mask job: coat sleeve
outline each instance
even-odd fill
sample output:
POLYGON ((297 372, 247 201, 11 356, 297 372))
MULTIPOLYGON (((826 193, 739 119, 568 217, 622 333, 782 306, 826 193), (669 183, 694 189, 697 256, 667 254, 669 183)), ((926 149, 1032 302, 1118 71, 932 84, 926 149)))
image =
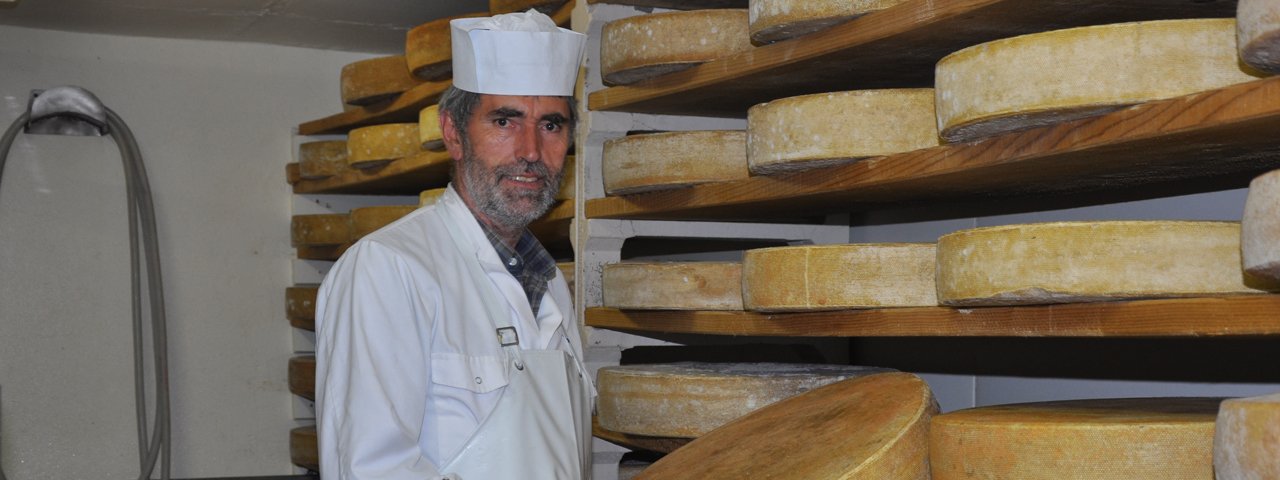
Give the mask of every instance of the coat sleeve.
POLYGON ((319 290, 316 315, 316 354, 317 358, 316 403, 322 478, 331 479, 445 479, 419 448, 429 377, 429 337, 434 314, 432 294, 440 291, 418 283, 393 249, 371 242, 358 242, 333 266, 319 290))

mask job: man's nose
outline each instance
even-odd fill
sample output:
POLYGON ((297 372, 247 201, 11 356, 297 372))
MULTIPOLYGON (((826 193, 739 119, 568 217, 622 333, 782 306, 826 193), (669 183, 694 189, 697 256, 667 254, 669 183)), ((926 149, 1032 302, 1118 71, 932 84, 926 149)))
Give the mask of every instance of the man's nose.
POLYGON ((532 163, 541 161, 541 146, 542 140, 536 125, 521 129, 517 139, 516 150, 516 158, 522 161, 532 163))

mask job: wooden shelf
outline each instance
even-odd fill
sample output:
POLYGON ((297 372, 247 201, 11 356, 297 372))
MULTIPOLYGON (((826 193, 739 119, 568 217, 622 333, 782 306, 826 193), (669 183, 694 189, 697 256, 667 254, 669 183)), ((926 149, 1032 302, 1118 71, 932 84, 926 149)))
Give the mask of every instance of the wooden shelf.
POLYGON ((676 311, 628 311, 606 308, 587 308, 585 325, 613 330, 722 335, 826 337, 910 337, 933 336, 1008 337, 1184 337, 1280 335, 1280 295, 1254 295, 1029 306, 964 308, 932 307, 769 314, 750 312, 676 311))
POLYGON ((452 161, 451 156, 446 152, 428 152, 394 160, 382 166, 366 169, 349 169, 339 175, 317 180, 309 180, 301 179, 292 185, 295 194, 329 194, 333 193, 352 194, 417 195, 423 190, 442 187, 448 183, 452 161))
POLYGON ((451 85, 451 79, 436 81, 429 81, 415 87, 389 102, 343 112, 319 119, 302 123, 298 127, 298 135, 311 135, 345 133, 354 128, 371 125, 404 122, 417 122, 420 110, 436 103, 445 90, 451 85))
POLYGON ((587 0, 587 4, 608 4, 625 5, 641 7, 650 7, 683 10, 712 9, 727 9, 732 8, 745 9, 749 7, 749 0, 587 0))
POLYGON ((691 438, 657 437, 630 434, 608 430, 600 426, 598 417, 592 416, 592 432, 593 436, 627 448, 665 454, 669 453, 693 440, 691 438))
POLYGON ((740 181, 698 185, 688 188, 589 200, 584 208, 587 218, 652 219, 742 219, 872 210, 889 203, 922 203, 927 201, 1042 196, 1119 190, 1131 187, 1193 183, 1189 187, 1203 191, 1245 187, 1254 176, 1280 167, 1280 98, 1280 76, 1190 95, 1140 104, 1102 116, 1006 134, 971 143, 942 146, 785 175, 753 177, 740 181))
POLYGON ((1099 0, 910 0, 903 3, 806 36, 764 46, 687 69, 633 84, 608 88, 589 94, 588 105, 593 110, 731 117, 744 117, 750 106, 775 99, 811 93, 878 88, 926 87, 933 85, 934 64, 945 55, 969 46, 1022 34, 1080 26, 1144 20, 1235 16, 1235 1, 1099 0))

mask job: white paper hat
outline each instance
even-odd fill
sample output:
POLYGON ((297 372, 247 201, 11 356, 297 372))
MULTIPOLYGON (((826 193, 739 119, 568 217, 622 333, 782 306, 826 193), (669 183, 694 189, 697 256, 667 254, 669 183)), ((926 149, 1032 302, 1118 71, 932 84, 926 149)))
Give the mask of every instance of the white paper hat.
POLYGON ((450 20, 454 87, 476 93, 509 95, 572 96, 577 78, 580 59, 585 43, 585 35, 557 27, 549 17, 534 10, 522 13, 513 13, 484 18, 465 18, 450 20))

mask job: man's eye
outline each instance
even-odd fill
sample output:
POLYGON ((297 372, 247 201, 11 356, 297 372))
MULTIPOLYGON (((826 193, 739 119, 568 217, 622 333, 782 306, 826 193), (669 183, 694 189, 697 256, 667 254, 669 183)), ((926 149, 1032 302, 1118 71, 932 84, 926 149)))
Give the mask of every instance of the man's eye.
POLYGON ((499 118, 495 120, 494 119, 494 124, 500 127, 505 127, 509 125, 509 120, 506 118, 499 118))
POLYGON ((544 127, 547 131, 552 132, 558 131, 563 127, 557 123, 547 122, 544 127))

